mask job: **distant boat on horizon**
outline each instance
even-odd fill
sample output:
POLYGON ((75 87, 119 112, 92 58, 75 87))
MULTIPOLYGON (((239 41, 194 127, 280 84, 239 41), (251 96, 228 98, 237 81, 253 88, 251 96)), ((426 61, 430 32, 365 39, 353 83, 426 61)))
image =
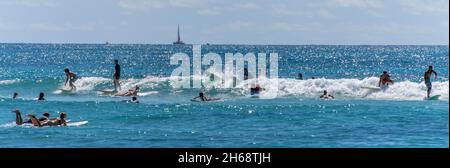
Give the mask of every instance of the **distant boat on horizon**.
POLYGON ((177 41, 173 42, 174 45, 183 45, 186 44, 182 41, 181 40, 180 33, 180 29, 178 24, 177 35, 177 41))

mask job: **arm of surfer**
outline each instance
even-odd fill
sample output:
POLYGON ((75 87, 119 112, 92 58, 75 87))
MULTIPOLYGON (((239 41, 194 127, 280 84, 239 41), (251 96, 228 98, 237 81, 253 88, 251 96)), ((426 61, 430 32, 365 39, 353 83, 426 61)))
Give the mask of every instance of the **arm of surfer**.
POLYGON ((437 72, 434 71, 434 70, 432 71, 435 75, 435 79, 439 78, 438 77, 437 72))

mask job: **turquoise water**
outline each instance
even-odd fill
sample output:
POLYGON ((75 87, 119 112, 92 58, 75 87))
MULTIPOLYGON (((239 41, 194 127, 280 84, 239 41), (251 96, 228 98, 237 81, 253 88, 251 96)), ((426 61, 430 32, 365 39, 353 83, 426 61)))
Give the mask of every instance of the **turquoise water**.
MULTIPOLYGON (((275 52, 279 54, 279 79, 278 97, 274 99, 257 99, 247 97, 248 90, 243 88, 227 89, 206 89, 207 96, 224 98, 224 102, 197 103, 189 100, 198 93, 199 89, 173 89, 169 76, 177 66, 168 65, 170 56, 178 52, 192 53, 192 46, 154 45, 33 44, 0 44, 0 147, 320 147, 449 147, 449 120, 448 83, 449 46, 275 46, 219 45, 202 46, 202 53, 216 52, 223 56, 227 52, 237 53, 262 52, 266 53, 275 52), (16 108, 26 113, 40 114, 46 110, 54 117, 64 110, 71 121, 90 121, 87 125, 68 127, 48 127, 38 128, 14 125, 14 113, 8 112, 16 108), (125 89, 137 84, 143 87, 139 96, 140 104, 123 103, 127 98, 100 95, 95 91, 112 87, 110 76, 114 67, 112 59, 119 59, 122 67, 122 84, 125 89), (438 73, 438 79, 433 81, 433 95, 441 94, 440 101, 423 101, 426 91, 422 76, 428 65, 433 65, 438 73), (64 94, 54 91, 63 84, 65 66, 82 76, 76 83, 78 90, 75 94, 64 94), (372 92, 360 86, 376 86, 378 75, 384 70, 389 71, 395 82, 387 91, 372 92), (325 88, 335 96, 336 100, 322 100, 317 98, 325 88), (34 101, 40 91, 46 93, 47 101, 34 101), (299 71, 309 80, 294 80, 299 71), (12 92, 18 92, 21 99, 11 100, 12 92)), ((271 88, 270 81, 261 81, 266 88, 271 88)))

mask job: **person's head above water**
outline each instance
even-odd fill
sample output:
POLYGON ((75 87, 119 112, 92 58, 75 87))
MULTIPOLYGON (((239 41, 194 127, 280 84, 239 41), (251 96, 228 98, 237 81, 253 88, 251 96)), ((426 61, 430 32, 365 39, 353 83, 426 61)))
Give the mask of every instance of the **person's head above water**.
POLYGON ((327 95, 327 90, 324 90, 323 93, 325 95, 327 95))
POLYGON ((200 97, 204 97, 204 93, 202 92, 200 92, 199 95, 200 97))
POLYGON ((64 71, 65 73, 69 73, 71 71, 67 68, 65 68, 64 71))
POLYGON ((433 68, 434 67, 430 65, 429 68, 429 70, 432 70, 433 68))
POLYGON ((118 64, 118 60, 116 58, 114 61, 115 64, 118 64))
POLYGON ((32 114, 28 114, 26 115, 30 118, 36 118, 36 116, 32 114))
POLYGON ((60 115, 60 117, 58 118, 62 119, 66 119, 67 115, 65 112, 61 112, 60 115))
POLYGON ((45 94, 42 92, 40 92, 39 95, 38 99, 40 100, 44 99, 45 94))
POLYGON ((16 92, 14 92, 13 95, 13 99, 16 99, 18 97, 18 93, 16 92))
POLYGON ((133 98, 132 96, 132 101, 136 101, 137 99, 137 97, 135 95, 133 98))
POLYGON ((383 74, 387 74, 388 72, 387 71, 383 71, 383 74))
POLYGON ((50 117, 50 114, 48 112, 44 112, 43 115, 44 116, 48 118, 50 117))

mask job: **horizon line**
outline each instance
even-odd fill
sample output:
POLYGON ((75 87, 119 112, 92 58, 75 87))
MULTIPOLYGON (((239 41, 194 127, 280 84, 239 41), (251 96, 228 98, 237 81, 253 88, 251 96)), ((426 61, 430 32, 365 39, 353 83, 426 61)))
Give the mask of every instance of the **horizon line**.
POLYGON ((192 44, 188 43, 179 45, 180 44, 164 43, 121 43, 123 42, 118 43, 104 42, 105 43, 91 42, 0 42, 0 44, 61 44, 59 45, 68 44, 89 45, 170 45, 179 46, 200 45, 245 45, 266 46, 277 46, 281 45, 290 46, 449 46, 449 44, 316 44, 312 43, 308 44, 262 44, 254 43, 256 44, 242 43, 208 43, 199 44, 194 43, 192 44))

